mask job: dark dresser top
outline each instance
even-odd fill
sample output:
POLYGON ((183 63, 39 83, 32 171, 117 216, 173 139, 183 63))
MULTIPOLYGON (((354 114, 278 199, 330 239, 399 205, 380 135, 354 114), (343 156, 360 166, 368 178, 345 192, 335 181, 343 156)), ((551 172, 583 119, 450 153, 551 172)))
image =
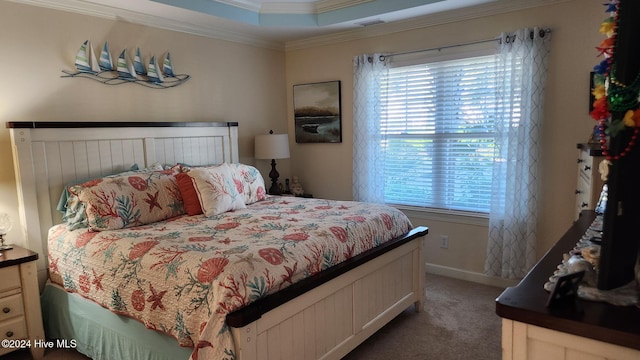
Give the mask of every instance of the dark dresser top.
POLYGON ((1 250, 0 261, 0 268, 11 266, 31 261, 34 261, 38 259, 38 254, 31 250, 20 247, 15 245, 11 245, 13 248, 9 250, 1 250))
POLYGON ((576 222, 534 267, 517 286, 508 288, 496 299, 496 313, 503 318, 509 319, 575 335, 598 340, 640 350, 640 309, 634 306, 616 306, 605 303, 580 300, 584 312, 579 313, 570 309, 562 310, 550 310, 546 305, 549 294, 543 287, 563 259, 563 254, 569 252, 576 244, 591 224, 595 218, 595 213, 591 211, 584 211, 576 222))

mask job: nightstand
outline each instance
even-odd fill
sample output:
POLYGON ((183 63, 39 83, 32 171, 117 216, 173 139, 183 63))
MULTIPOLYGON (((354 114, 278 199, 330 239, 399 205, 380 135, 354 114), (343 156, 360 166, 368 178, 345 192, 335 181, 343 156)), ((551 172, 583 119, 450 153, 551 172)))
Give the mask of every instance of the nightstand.
POLYGON ((37 275, 36 261, 38 257, 38 253, 12 244, 13 249, 1 251, 0 260, 0 338, 2 342, 0 349, 0 355, 24 348, 29 348, 33 359, 41 359, 45 353, 41 342, 45 340, 40 303, 40 296, 37 275))

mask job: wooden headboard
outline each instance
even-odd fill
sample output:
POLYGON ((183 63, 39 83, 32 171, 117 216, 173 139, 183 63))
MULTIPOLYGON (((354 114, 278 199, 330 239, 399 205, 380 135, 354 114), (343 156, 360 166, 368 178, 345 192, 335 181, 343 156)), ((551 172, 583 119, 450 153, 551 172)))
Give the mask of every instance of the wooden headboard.
POLYGON ((238 124, 226 122, 173 122, 169 123, 145 122, 93 122, 89 123, 67 122, 7 122, 10 132, 18 194, 20 219, 26 243, 21 245, 39 253, 38 275, 42 285, 46 279, 47 232, 50 227, 62 221, 62 214, 56 210, 61 193, 65 185, 71 182, 128 170, 135 164, 142 168, 158 163, 165 165, 180 163, 199 165, 238 162, 238 124))

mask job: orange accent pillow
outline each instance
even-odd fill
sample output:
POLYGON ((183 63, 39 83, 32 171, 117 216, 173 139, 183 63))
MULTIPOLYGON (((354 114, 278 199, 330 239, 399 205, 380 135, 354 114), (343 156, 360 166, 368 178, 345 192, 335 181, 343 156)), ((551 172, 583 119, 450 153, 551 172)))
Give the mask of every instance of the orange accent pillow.
POLYGON ((175 176, 182 196, 186 212, 190 216, 198 215, 203 213, 199 199, 191 178, 187 173, 179 173, 175 176))

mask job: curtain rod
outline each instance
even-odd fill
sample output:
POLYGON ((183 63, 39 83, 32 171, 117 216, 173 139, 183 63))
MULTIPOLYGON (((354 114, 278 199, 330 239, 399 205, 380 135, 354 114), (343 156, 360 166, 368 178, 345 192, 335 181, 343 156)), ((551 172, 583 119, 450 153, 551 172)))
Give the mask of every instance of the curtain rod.
MULTIPOLYGON (((470 42, 451 45, 436 47, 432 48, 409 51, 405 52, 393 53, 379 56, 379 60, 383 61, 388 58, 396 56, 405 55, 423 52, 434 51, 440 51, 444 49, 452 48, 456 47, 473 45, 495 41, 501 41, 500 37, 497 38, 487 39, 470 42)), ((542 37, 551 32, 551 28, 539 29, 539 35, 542 37)), ((532 29, 530 36, 533 39, 534 34, 532 29)))
POLYGON ((472 45, 490 42, 500 40, 496 38, 492 38, 494 39, 489 39, 481 40, 473 42, 463 43, 432 48, 416 50, 389 54, 385 55, 380 55, 379 58, 380 61, 384 61, 385 59, 390 58, 396 56, 405 55, 423 52, 433 51, 437 50, 438 51, 449 48, 472 45))

